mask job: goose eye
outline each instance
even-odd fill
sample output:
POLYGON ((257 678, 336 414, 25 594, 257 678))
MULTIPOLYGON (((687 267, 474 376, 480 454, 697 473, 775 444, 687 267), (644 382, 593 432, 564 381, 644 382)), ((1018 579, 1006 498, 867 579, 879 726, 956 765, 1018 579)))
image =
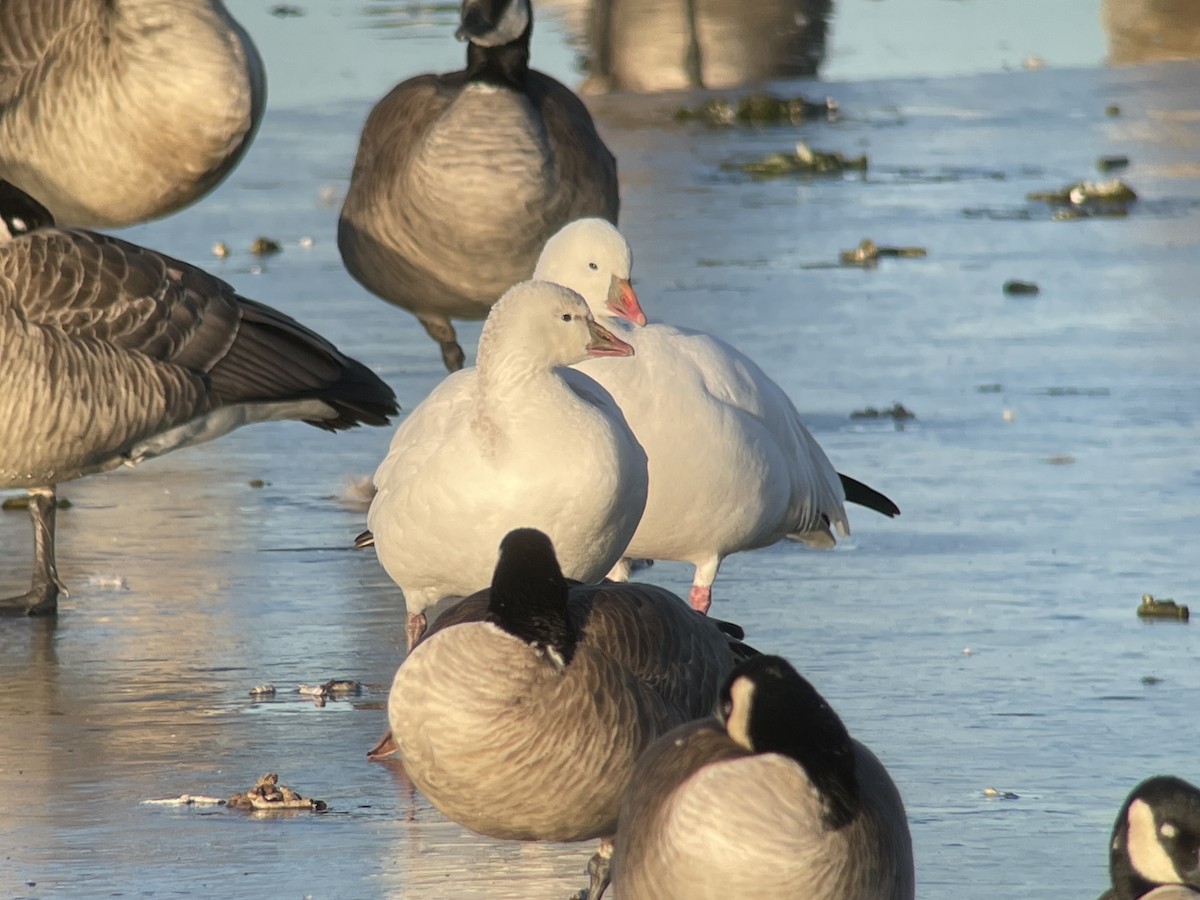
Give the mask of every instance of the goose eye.
POLYGON ((568 313, 563 313, 560 319, 564 322, 570 322, 572 319, 572 315, 568 313))
POLYGON ((594 262, 590 262, 589 264, 589 268, 594 271, 598 269, 598 265, 594 262))
POLYGON ((731 714, 733 709, 733 705, 732 700, 727 700, 722 703, 720 708, 722 719, 727 720, 731 714))

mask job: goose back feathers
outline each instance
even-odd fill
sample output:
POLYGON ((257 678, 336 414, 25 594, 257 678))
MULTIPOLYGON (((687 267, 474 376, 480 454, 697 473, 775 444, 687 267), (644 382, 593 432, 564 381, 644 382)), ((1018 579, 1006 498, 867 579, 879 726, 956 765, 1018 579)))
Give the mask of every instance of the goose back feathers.
POLYGON ((249 145, 265 107, 265 78, 262 62, 250 38, 219 0, 5 0, 0 8, 0 174, 43 202, 61 223, 89 227, 120 227, 168 214, 202 197, 229 173, 249 145))
POLYGON ((720 684, 739 657, 752 653, 713 621, 697 615, 673 594, 648 584, 568 585, 554 561, 552 546, 540 532, 522 529, 505 537, 492 587, 450 608, 398 669, 389 699, 389 722, 411 778, 436 807, 458 823, 493 837, 576 841, 613 834, 620 798, 639 753, 661 732, 712 710, 720 684))

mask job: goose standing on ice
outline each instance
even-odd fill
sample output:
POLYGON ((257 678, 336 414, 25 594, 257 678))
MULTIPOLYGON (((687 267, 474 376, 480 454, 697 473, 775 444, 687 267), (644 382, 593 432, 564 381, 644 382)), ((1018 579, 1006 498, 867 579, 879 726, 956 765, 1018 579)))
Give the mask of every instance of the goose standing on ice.
POLYGON ((400 425, 374 478, 377 491, 368 514, 368 530, 356 542, 359 547, 373 542, 380 563, 403 591, 407 610, 407 637, 410 650, 427 626, 426 609, 447 598, 463 598, 490 582, 501 537, 515 527, 532 526, 551 536, 566 576, 585 582, 599 581, 619 560, 641 517, 647 493, 646 457, 612 399, 596 383, 576 372, 568 384, 559 368, 592 356, 629 356, 633 349, 596 323, 583 299, 560 285, 534 281, 514 285, 493 306, 480 337, 476 366, 448 376, 400 425))
POLYGON ((60 223, 84 227, 121 227, 169 214, 199 199, 229 174, 249 145, 264 111, 266 92, 263 64, 252 41, 219 0, 3 0, 0 4, 0 176, 44 202, 60 223))
POLYGON ((294 418, 333 432, 363 423, 383 426, 397 409, 393 392, 370 370, 288 316, 237 294, 230 285, 188 264, 121 240, 84 230, 54 228, 47 210, 5 181, 0 185, 0 489, 27 488, 36 544, 31 591, 0 602, 0 613, 54 614, 62 586, 55 567, 55 484, 216 438, 243 424, 294 418))
POLYGON ((755 652, 739 643, 740 629, 696 614, 679 598, 664 589, 644 584, 567 585, 547 535, 533 529, 516 529, 503 538, 490 588, 448 609, 397 670, 388 700, 389 723, 409 776, 426 797, 449 818, 477 832, 502 839, 572 841, 601 838, 601 847, 588 868, 593 880, 589 896, 598 898, 604 887, 620 799, 639 755, 657 736, 686 721, 711 714, 722 683, 738 661, 755 652))
POLYGON ((339 219, 338 242, 344 264, 353 277, 378 296, 413 313, 440 347, 445 365, 451 372, 461 368, 465 359, 450 319, 481 319, 504 290, 530 277, 542 246, 562 225, 582 216, 599 216, 616 223, 619 206, 616 161, 601 139, 584 104, 563 84, 528 66, 532 16, 530 0, 463 0, 457 37, 469 41, 466 69, 442 75, 424 74, 400 83, 374 107, 364 126, 348 193, 339 219))
POLYGON ((1155 776, 1140 783, 1127 797, 1115 821, 1110 844, 1110 871, 1113 886, 1099 900, 1200 900, 1200 789, 1184 780, 1173 776, 1155 776))
POLYGON ((758 656, 738 664, 721 690, 720 718, 688 723, 665 734, 640 757, 622 802, 612 862, 613 883, 620 900, 721 900, 744 897, 803 898, 807 900, 913 900, 915 887, 911 839, 901 796, 883 765, 868 748, 852 739, 838 716, 814 688, 779 656, 758 656))
POLYGON ((615 285, 630 283, 631 255, 627 242, 610 223, 593 217, 568 224, 545 245, 535 275, 571 288, 583 295, 594 315, 635 348, 637 354, 628 365, 610 365, 602 360, 580 362, 575 368, 601 384, 616 401, 648 456, 650 489, 644 514, 614 578, 627 578, 629 557, 689 561, 696 569, 689 602, 703 613, 711 605, 711 587, 723 558, 732 553, 768 546, 787 536, 826 546, 833 543, 832 527, 844 536, 850 532, 844 501, 859 503, 890 517, 900 513, 894 502, 871 488, 837 472, 806 427, 788 396, 753 361, 725 342, 705 333, 657 323, 634 329, 613 321, 617 317, 645 323, 640 306, 631 314, 614 301, 615 285))

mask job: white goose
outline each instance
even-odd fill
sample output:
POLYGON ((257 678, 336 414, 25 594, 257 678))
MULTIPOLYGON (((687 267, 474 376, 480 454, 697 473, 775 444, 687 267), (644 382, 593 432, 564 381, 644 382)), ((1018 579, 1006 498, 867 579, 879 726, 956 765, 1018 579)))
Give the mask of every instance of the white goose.
POLYGON ((610 365, 605 360, 585 361, 574 367, 604 386, 617 402, 649 458, 650 489, 644 514, 614 578, 625 579, 629 557, 689 561, 696 569, 689 600, 694 608, 705 613, 711 604, 711 588, 723 558, 732 553, 767 546, 787 536, 827 545, 833 542, 832 527, 844 536, 850 532, 844 502, 850 500, 892 517, 900 512, 892 501, 862 483, 838 474, 803 422, 787 395, 745 355, 712 335, 657 323, 634 329, 613 321, 614 315, 644 321, 640 308, 631 316, 611 302, 615 282, 628 283, 632 259, 627 242, 613 226, 602 219, 581 219, 563 228, 546 244, 534 275, 578 290, 596 316, 636 349, 636 357, 626 365, 610 365))
POLYGON ((6 0, 0 3, 0 176, 41 200, 60 223, 86 227, 119 227, 166 215, 202 197, 231 171, 250 143, 265 107, 265 76, 261 60, 249 36, 217 0, 6 0))
POLYGON ((569 386, 558 368, 591 356, 628 356, 633 349, 596 323, 583 300, 571 290, 545 282, 523 282, 506 291, 492 309, 481 333, 476 366, 450 375, 403 421, 374 477, 377 492, 368 514, 369 537, 360 535, 359 546, 373 541, 380 563, 403 590, 408 613, 407 636, 410 649, 428 625, 425 610, 444 599, 465 597, 490 582, 501 538, 514 527, 537 527, 552 537, 565 575, 584 582, 598 581, 611 569, 632 537, 644 508, 647 488, 646 458, 616 405, 601 387, 575 372, 569 386))
POLYGON ((562 225, 581 216, 602 216, 616 222, 619 207, 616 161, 597 133, 587 108, 566 86, 529 66, 529 44, 533 21, 530 0, 462 0, 457 37, 468 41, 466 68, 452 73, 419 75, 400 83, 375 106, 364 126, 348 193, 339 219, 338 243, 346 269, 372 293, 413 313, 440 347, 444 363, 451 372, 462 367, 465 358, 450 319, 482 319, 496 298, 512 284, 529 278, 543 243, 562 225))

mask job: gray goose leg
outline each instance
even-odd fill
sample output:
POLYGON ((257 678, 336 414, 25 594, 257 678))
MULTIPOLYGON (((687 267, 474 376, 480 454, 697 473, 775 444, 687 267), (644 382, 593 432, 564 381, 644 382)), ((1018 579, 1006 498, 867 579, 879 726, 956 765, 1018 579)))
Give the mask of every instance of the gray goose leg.
POLYGON ((30 502, 30 513, 33 524, 35 547, 34 569, 31 589, 25 594, 0 600, 0 615, 22 615, 37 616, 54 615, 57 611, 57 598, 60 592, 65 595, 67 591, 57 574, 54 548, 56 509, 56 495, 54 486, 29 488, 30 502))
POLYGON ((612 838, 600 838, 599 846, 596 853, 590 859, 587 866, 587 872, 589 876, 589 887, 574 894, 569 900, 600 900, 611 883, 611 864, 614 847, 612 838))
POLYGON ((449 319, 443 316, 433 315, 427 317, 417 316, 431 338, 440 345, 443 361, 448 371, 452 372, 460 370, 463 366, 465 361, 465 355, 457 340, 456 333, 449 319))

